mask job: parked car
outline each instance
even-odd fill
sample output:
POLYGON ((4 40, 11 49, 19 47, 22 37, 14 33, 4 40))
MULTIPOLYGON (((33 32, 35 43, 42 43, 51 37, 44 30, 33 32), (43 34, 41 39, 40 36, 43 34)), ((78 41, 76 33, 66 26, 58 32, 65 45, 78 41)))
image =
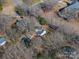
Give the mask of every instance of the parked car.
POLYGON ((4 37, 0 37, 0 46, 2 46, 6 44, 6 41, 4 37))
POLYGON ((38 36, 42 36, 46 34, 46 30, 45 30, 41 27, 37 27, 36 26, 35 31, 38 36))

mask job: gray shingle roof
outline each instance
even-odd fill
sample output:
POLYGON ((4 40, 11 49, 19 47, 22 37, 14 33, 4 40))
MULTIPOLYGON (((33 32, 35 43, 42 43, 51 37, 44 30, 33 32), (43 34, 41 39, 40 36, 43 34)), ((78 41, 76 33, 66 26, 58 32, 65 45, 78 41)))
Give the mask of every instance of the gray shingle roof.
POLYGON ((79 2, 75 2, 77 3, 71 5, 68 7, 66 8, 72 9, 76 8, 77 10, 79 7, 79 2))

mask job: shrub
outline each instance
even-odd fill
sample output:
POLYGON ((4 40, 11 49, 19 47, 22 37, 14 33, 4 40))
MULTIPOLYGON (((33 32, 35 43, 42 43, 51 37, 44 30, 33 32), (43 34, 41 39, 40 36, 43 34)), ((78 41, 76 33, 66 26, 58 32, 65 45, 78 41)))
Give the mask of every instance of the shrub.
POLYGON ((55 49, 51 50, 48 54, 48 59, 55 59, 56 57, 56 53, 58 52, 57 49, 55 49))
POLYGON ((0 11, 2 11, 3 7, 1 1, 0 4, 0 11))
POLYGON ((24 11, 24 10, 19 7, 15 7, 15 12, 20 15, 23 16, 25 16, 26 15, 24 11))
POLYGON ((54 49, 50 51, 46 51, 49 53, 44 53, 42 54, 38 53, 35 57, 34 59, 56 59, 56 53, 59 51, 56 49, 54 49))
POLYGON ((41 25, 43 25, 48 24, 48 23, 45 18, 44 18, 40 16, 38 16, 37 19, 41 25))

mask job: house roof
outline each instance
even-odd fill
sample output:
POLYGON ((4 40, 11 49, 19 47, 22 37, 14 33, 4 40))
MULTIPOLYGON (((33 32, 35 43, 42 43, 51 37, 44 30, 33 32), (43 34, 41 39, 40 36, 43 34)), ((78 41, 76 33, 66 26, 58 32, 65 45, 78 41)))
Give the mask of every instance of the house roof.
POLYGON ((77 0, 76 2, 68 6, 63 9, 61 9, 63 10, 59 12, 58 15, 64 19, 66 20, 75 19, 78 17, 73 15, 76 15, 76 11, 78 11, 79 9, 79 2, 77 0))
POLYGON ((58 29, 58 26, 56 26, 52 24, 48 24, 49 28, 54 29, 54 30, 58 29))
POLYGON ((76 51, 75 48, 69 46, 66 46, 62 47, 62 49, 63 53, 68 55, 72 54, 76 51))
POLYGON ((72 9, 76 9, 74 8, 78 9, 79 7, 79 2, 77 2, 73 4, 67 7, 67 8, 72 9))

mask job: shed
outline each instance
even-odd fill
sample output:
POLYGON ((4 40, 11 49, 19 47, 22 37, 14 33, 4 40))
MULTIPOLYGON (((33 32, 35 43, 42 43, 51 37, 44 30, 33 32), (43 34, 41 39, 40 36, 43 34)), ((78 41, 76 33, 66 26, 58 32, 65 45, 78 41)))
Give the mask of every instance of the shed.
POLYGON ((79 16, 78 10, 79 12, 79 2, 76 0, 74 3, 66 7, 60 11, 59 12, 59 16, 65 19, 76 19, 78 16, 79 18, 78 14, 79 16))
POLYGON ((49 28, 52 29, 57 30, 58 28, 59 27, 52 24, 48 24, 49 28))
POLYGON ((27 31, 31 29, 29 28, 31 23, 29 19, 27 18, 23 18, 25 17, 21 18, 20 18, 16 20, 15 25, 18 29, 22 31, 26 30, 27 31))

